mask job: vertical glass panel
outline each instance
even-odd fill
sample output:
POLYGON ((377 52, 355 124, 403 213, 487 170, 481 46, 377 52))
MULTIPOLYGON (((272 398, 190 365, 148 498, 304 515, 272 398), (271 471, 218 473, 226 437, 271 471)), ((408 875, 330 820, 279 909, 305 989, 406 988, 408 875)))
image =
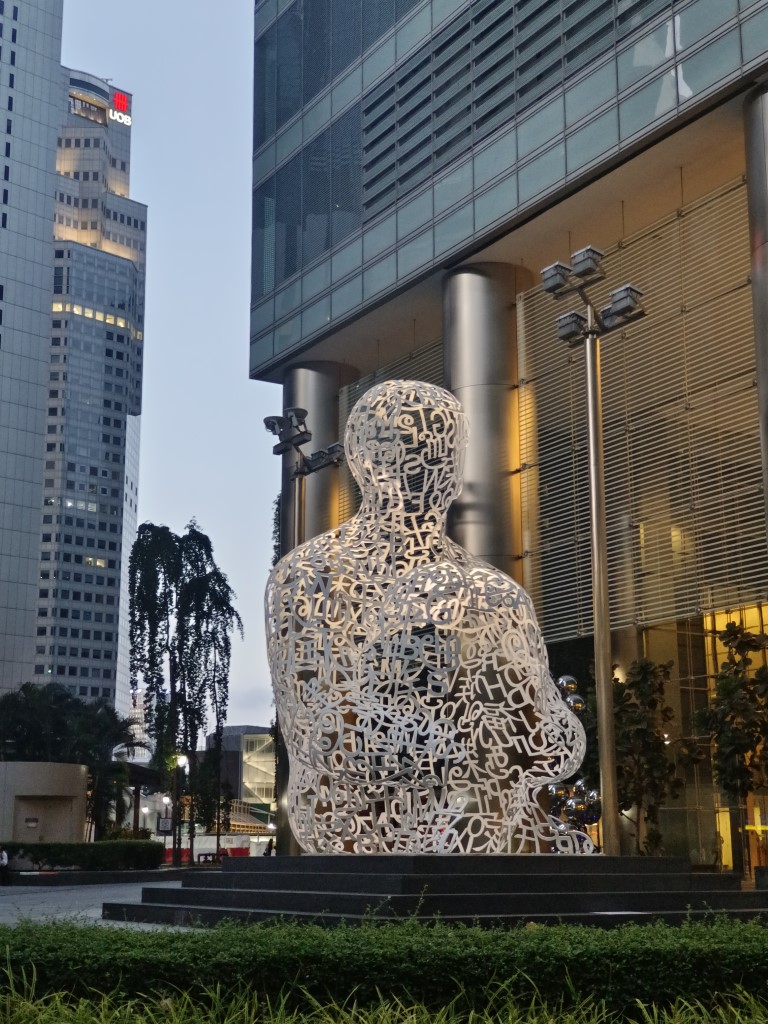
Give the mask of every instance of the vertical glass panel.
POLYGON ((678 76, 678 84, 681 102, 699 94, 739 67, 741 58, 738 32, 735 28, 718 40, 707 46, 693 57, 682 63, 678 76))
POLYGON ((620 138, 625 140, 676 106, 676 86, 674 70, 664 74, 620 103, 619 107, 620 129, 620 138))
POLYGON ((434 212, 436 216, 470 194, 473 186, 473 172, 472 161, 470 160, 461 165, 449 174, 434 183, 434 212))
POLYGON ((559 143, 518 171, 518 190, 520 203, 524 203, 534 196, 544 191, 558 181, 563 179, 565 174, 565 153, 563 143, 559 143))
POLYGON ((279 284, 297 272, 301 264, 301 243, 302 239, 301 210, 301 171, 302 155, 299 154, 278 170, 275 176, 275 206, 276 212, 275 235, 275 286, 279 284))
POLYGON ((395 62, 396 53, 394 37, 390 37, 372 52, 363 62, 363 86, 366 88, 389 69, 395 62))
POLYGON ((675 16, 675 43, 677 52, 689 47, 737 14, 737 0, 697 0, 675 16))
POLYGON ((394 0, 377 0, 365 4, 365 15, 362 26, 362 45, 364 51, 370 46, 394 25, 395 17, 395 5, 394 0))
POLYGON ((515 210, 517 203, 517 178, 516 174, 512 174, 475 199, 475 231, 480 231, 492 223, 508 215, 515 210))
POLYGON ((559 95, 555 100, 549 103, 526 120, 518 124, 517 134, 518 142, 518 158, 522 159, 525 155, 539 147, 564 130, 564 119, 563 100, 559 95))
POLYGON ((332 78, 334 78, 352 63, 361 54, 362 35, 361 0, 332 0, 331 42, 332 46, 332 78))
POLYGON ((419 0, 396 0, 396 17, 398 21, 408 13, 413 8, 419 3, 419 0))
POLYGON ((398 277, 402 278, 429 265, 433 258, 433 233, 431 228, 411 241, 401 246, 398 251, 398 277))
POLYGON ((474 220, 472 203, 469 203, 435 225, 435 255, 437 256, 471 237, 473 233, 474 220))
POLYGON ((278 320, 298 307, 301 301, 301 280, 296 280, 290 285, 275 294, 275 316, 278 320))
POLYGON ((744 62, 748 63, 765 53, 766 47, 765 41, 768 37, 768 7, 765 10, 746 21, 742 27, 742 49, 744 62))
POLYGON ((397 53, 398 59, 412 48, 418 42, 426 37, 431 29, 431 10, 428 4, 425 8, 418 12, 397 31, 397 53))
POLYGON ((302 104, 302 30, 301 5, 296 3, 277 20, 277 104, 276 127, 279 128, 298 112, 302 104))
POLYGON ((255 12, 255 34, 257 35, 262 32, 264 28, 275 16, 277 9, 276 0, 265 0, 265 2, 258 5, 255 12))
POLYGON ((584 127, 568 136, 566 142, 567 173, 571 174, 577 169, 591 162, 597 157, 618 146, 618 117, 617 112, 615 108, 607 111, 584 127))
POLYGON ((256 339, 251 343, 250 350, 250 367, 255 368, 262 365, 272 359, 273 355, 274 339, 272 331, 256 339))
POLYGON ((250 322, 251 335, 255 335, 262 331, 266 328, 271 326, 274 320, 274 301, 270 299, 258 306, 251 311, 250 322))
POLYGON ((474 188, 478 188, 499 174, 510 169, 515 165, 517 158, 517 151, 516 132, 513 128, 486 148, 478 152, 474 159, 474 188))
POLYGON ((362 67, 359 65, 349 72, 332 90, 332 110, 334 115, 341 109, 355 99, 359 97, 362 92, 362 67))
POLYGON ((297 315, 276 328, 274 334, 274 342, 275 352, 277 353, 298 343, 301 339, 301 317, 297 315))
POLYGON ((324 126, 328 124, 331 119, 331 102, 330 95, 326 94, 313 105, 310 109, 305 111, 302 118, 303 126, 303 134, 305 139, 310 137, 324 126))
POLYGON ((331 72, 330 11, 330 0, 303 0, 303 100, 305 104, 315 96, 330 82, 331 72))
POLYGON ((302 335, 306 335, 321 329, 330 322, 330 296, 326 296, 302 312, 301 325, 302 335))
POLYGON ((339 317, 358 305, 362 302, 362 274, 357 276, 333 292, 331 297, 332 303, 332 314, 333 318, 339 317))
POLYGON ((365 270, 363 275, 364 281, 364 298, 369 298, 394 283, 396 276, 396 255, 392 253, 365 270))
POLYGON ((334 283, 347 275, 360 266, 362 261, 362 238, 357 238, 337 253, 332 256, 332 278, 334 283))
POLYGON ((302 280, 302 291, 304 302, 330 286, 330 260, 325 261, 305 274, 302 280))
POLYGON ((403 238, 433 217, 432 190, 430 189, 403 205, 397 212, 397 220, 398 238, 403 238))
POLYGON ((258 156, 254 157, 253 164, 253 175, 254 181, 258 181, 272 171, 275 166, 275 147, 274 144, 264 149, 258 156))
POLYGON ((578 83, 569 86, 565 93, 566 124, 571 125, 585 116, 616 95, 616 72, 614 62, 610 61, 578 83))
POLYGON ((303 171, 303 261, 306 266, 330 248, 331 179, 330 156, 330 129, 326 131, 306 145, 302 153, 303 171))
POLYGON ((448 18, 463 6, 464 0, 432 0, 432 18, 433 26, 437 26, 448 18))
POLYGON ((669 21, 640 38, 632 46, 618 54, 618 88, 623 90, 662 65, 674 55, 673 24, 669 21))
POLYGON ((276 49, 277 41, 276 26, 274 25, 255 42, 254 67, 254 149, 258 149, 269 138, 274 134, 276 127, 276 106, 277 56, 276 49))
POLYGON ((364 237, 364 259, 366 263, 384 250, 395 244, 396 238, 396 219, 394 213, 380 223, 366 231, 364 237))
POLYGON ((332 222, 331 241, 333 246, 361 226, 362 199, 361 168, 361 111, 359 103, 335 121, 331 127, 331 159, 332 163, 331 184, 331 212, 332 222))
POLYGON ((252 302, 256 302, 264 295, 273 290, 275 283, 274 248, 275 236, 275 178, 272 177, 253 190, 252 227, 252 302))
POLYGON ((286 158, 301 145, 302 139, 302 125, 301 120, 297 120, 288 128, 279 135, 276 141, 276 157, 278 164, 286 158))

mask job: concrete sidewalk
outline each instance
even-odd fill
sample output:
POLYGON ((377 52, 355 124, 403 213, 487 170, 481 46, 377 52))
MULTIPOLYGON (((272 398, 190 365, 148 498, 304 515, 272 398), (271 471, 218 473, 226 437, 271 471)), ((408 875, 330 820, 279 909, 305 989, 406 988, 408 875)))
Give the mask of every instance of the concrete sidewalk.
POLYGON ((71 921, 84 924, 103 924, 110 927, 144 927, 155 928, 164 926, 146 926, 128 925, 122 922, 101 922, 102 903, 107 902, 140 902, 142 888, 160 886, 165 888, 179 886, 181 882, 168 880, 150 883, 144 882, 86 885, 29 886, 19 885, 0 886, 0 924, 15 924, 22 920, 43 922, 52 921, 71 921))

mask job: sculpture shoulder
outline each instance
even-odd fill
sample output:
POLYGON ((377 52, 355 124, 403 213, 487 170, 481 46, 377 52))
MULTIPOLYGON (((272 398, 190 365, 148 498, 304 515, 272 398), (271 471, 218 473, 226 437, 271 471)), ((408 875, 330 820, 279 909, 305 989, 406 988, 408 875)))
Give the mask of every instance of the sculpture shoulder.
POLYGON ((442 560, 417 566, 396 581, 388 592, 386 602, 387 610, 411 613, 415 619, 423 617, 431 621, 448 624, 472 614, 492 614, 503 619, 508 614, 515 617, 533 615, 532 602, 525 589, 500 570, 451 543, 442 560))

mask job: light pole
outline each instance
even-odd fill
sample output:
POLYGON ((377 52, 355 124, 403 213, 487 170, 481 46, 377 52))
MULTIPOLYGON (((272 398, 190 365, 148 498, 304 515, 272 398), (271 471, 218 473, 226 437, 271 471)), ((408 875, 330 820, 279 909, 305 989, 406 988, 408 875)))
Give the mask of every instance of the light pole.
POLYGON ((610 293, 610 303, 598 312, 589 298, 586 288, 604 279, 601 263, 604 253, 590 245, 572 254, 570 265, 558 262, 543 269, 541 273, 543 288, 558 300, 574 294, 581 298, 587 315, 572 311, 557 318, 558 337, 574 347, 584 343, 585 349, 590 510, 595 669, 599 757, 601 788, 603 853, 616 857, 620 851, 613 698, 610 615, 608 580, 600 355, 600 334, 605 335, 645 315, 640 300, 643 292, 631 285, 625 285, 610 293))
MULTIPOLYGON (((343 446, 337 442, 308 456, 300 449, 313 438, 306 424, 307 410, 299 407, 289 407, 279 416, 269 416, 264 419, 265 428, 279 439, 272 449, 273 454, 282 456, 294 451, 296 458, 295 465, 291 475, 294 490, 292 534, 289 538, 280 537, 280 555, 284 555, 304 541, 305 477, 331 465, 340 466, 344 456, 343 446)), ((289 761, 278 721, 276 725, 276 788, 278 800, 276 818, 276 852, 281 855, 298 854, 299 850, 290 828, 286 804, 289 776, 289 761)))
POLYGON ((172 811, 173 815, 173 839, 172 848, 173 852, 172 863, 175 868, 181 867, 182 859, 182 826, 181 797, 182 785, 185 769, 188 763, 188 758, 182 754, 175 754, 173 805, 172 811))

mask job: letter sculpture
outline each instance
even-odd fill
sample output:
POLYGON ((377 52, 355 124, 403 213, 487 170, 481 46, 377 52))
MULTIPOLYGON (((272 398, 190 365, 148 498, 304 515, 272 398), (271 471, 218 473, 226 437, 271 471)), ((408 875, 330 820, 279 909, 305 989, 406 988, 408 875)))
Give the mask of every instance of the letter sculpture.
POLYGON ((530 598, 510 577, 464 550, 445 535, 447 509, 461 491, 463 457, 468 437, 467 419, 457 399, 443 389, 417 381, 389 381, 372 387, 354 406, 346 426, 346 457, 363 496, 359 511, 346 523, 301 545, 282 558, 270 575, 266 597, 268 649, 279 723, 290 761, 288 804, 291 829, 303 850, 310 853, 503 853, 592 851, 590 840, 547 814, 538 803, 541 788, 570 776, 582 762, 585 746, 584 730, 555 687, 530 598))

